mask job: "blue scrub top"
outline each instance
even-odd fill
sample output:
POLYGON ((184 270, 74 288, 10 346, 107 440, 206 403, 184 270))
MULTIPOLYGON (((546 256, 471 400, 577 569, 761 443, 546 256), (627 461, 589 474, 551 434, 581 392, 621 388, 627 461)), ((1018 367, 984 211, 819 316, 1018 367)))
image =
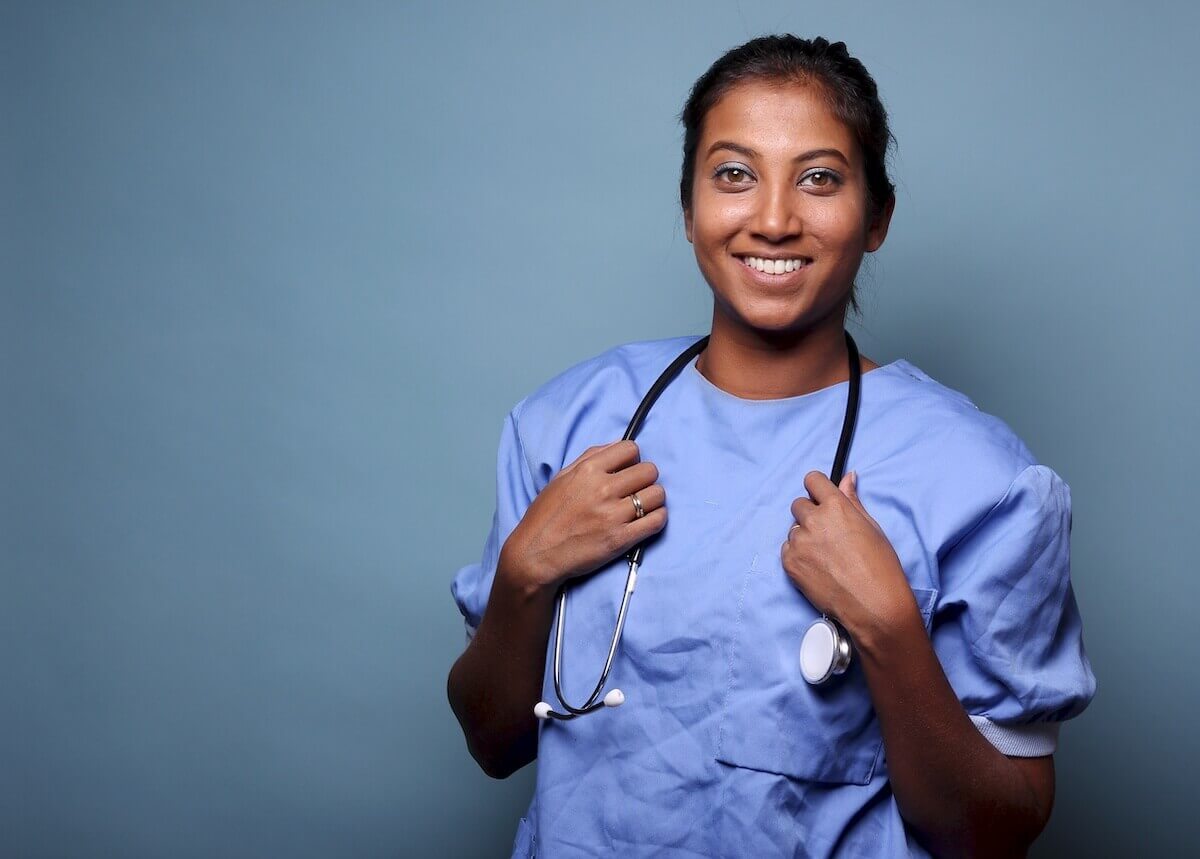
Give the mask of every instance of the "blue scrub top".
MULTIPOLYGON (((822 686, 810 686, 799 673, 799 642, 817 613, 783 571, 780 554, 807 471, 831 470, 846 406, 847 382, 795 397, 748 401, 718 389, 691 362, 664 390, 636 437, 642 460, 656 464, 668 507, 668 525, 648 544, 608 686, 623 689, 626 704, 570 721, 540 722, 535 796, 518 825, 512 856, 574 857, 610 853, 667 857, 760 856, 926 856, 906 829, 891 791, 881 735, 860 663, 822 686)), ((1081 713, 1096 692, 1069 575, 1070 489, 1001 421, 902 358, 863 374, 859 419, 846 468, 858 472, 858 495, 897 551, 948 680, 982 734, 1005 754, 1031 756, 1053 752, 1060 723, 1081 713)), ((450 588, 471 636, 486 608, 500 549, 530 503, 555 474, 591 446, 620 439, 642 396, 663 370, 697 335, 623 344, 566 370, 517 403, 503 425, 498 454, 496 511, 480 562, 459 569, 450 588)), ((623 554, 589 576, 571 580, 563 652, 563 695, 580 706, 597 682, 612 634, 628 568, 623 554)), ((548 644, 543 699, 560 710, 552 679, 553 631, 548 644)))

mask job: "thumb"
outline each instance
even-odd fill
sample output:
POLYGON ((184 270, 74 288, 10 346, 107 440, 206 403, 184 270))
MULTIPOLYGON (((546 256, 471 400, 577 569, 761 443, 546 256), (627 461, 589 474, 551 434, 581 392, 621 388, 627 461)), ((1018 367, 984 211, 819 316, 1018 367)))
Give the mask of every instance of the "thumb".
POLYGON ((844 475, 842 480, 839 484, 839 488, 846 496, 861 512, 866 513, 865 509, 857 494, 857 473, 853 470, 844 475))

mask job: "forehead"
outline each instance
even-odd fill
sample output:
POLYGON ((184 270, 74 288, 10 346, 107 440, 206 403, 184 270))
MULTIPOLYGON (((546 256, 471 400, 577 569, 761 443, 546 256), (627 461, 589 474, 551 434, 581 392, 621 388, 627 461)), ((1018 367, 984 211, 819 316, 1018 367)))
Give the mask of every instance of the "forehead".
POLYGON ((823 91, 816 85, 795 83, 778 84, 757 81, 737 84, 722 96, 707 113, 699 146, 699 156, 705 159, 709 147, 717 140, 733 141, 758 151, 764 157, 791 157, 798 152, 815 148, 836 147, 852 160, 856 159, 858 150, 853 132, 831 111, 823 91))

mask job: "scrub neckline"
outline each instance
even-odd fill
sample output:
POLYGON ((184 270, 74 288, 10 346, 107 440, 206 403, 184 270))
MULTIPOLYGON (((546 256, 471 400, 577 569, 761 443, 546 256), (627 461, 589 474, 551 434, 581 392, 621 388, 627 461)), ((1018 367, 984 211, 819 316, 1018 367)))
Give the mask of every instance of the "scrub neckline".
MULTIPOLYGON (((778 398, 754 399, 739 397, 717 386, 701 373, 697 366, 699 354, 687 364, 687 372, 702 385, 720 397, 740 405, 758 407, 768 407, 774 405, 801 403, 831 392, 843 389, 849 385, 849 379, 807 393, 790 397, 778 398)), ((898 368, 905 359, 900 358, 863 372, 862 377, 863 381, 877 373, 898 368)))

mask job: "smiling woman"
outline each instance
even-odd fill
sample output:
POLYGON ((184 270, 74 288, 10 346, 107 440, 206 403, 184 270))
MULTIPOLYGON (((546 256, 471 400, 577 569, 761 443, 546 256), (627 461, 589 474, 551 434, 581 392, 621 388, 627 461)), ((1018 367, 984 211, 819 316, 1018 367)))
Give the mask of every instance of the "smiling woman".
MULTIPOLYGON (((739 376, 752 383, 741 395, 753 398, 789 397, 845 377, 839 342, 850 292, 864 253, 877 250, 885 239, 895 197, 874 205, 867 184, 863 154, 852 130, 835 115, 820 84, 799 82, 787 84, 752 79, 728 90, 705 114, 694 167, 695 175, 684 211, 686 235, 694 247, 698 264, 715 295, 714 338, 702 359, 702 372, 720 386, 736 392, 739 376), (760 332, 810 344, 782 361, 769 361, 757 371, 728 367, 738 356, 725 344, 763 336, 760 332), (815 378, 798 370, 822 356, 831 360, 815 378)), ((878 365, 866 358, 867 368, 878 365)))
POLYGON ((498 451, 496 513, 479 562, 459 569, 450 589, 466 622, 468 645, 449 673, 448 695, 471 752, 486 772, 501 779, 537 758, 537 791, 518 828, 512 855, 829 856, 1015 855, 1023 853, 1046 824, 1053 799, 1053 757, 1059 727, 1085 709, 1096 690, 1069 575, 1070 490, 1005 424, 902 358, 882 366, 859 352, 844 326, 861 260, 885 242, 896 202, 885 162, 891 135, 874 80, 843 44, 788 35, 758 38, 725 54, 697 81, 680 117, 685 129, 680 195, 687 236, 714 300, 710 332, 619 345, 558 374, 515 405, 504 426, 498 451), (848 669, 824 682, 809 682, 801 668, 800 637, 818 620, 845 632, 851 646, 848 669), (609 663, 616 688, 599 704, 573 709, 566 700, 601 700, 609 663), (569 588, 573 622, 561 608, 552 640, 556 604, 569 588))

